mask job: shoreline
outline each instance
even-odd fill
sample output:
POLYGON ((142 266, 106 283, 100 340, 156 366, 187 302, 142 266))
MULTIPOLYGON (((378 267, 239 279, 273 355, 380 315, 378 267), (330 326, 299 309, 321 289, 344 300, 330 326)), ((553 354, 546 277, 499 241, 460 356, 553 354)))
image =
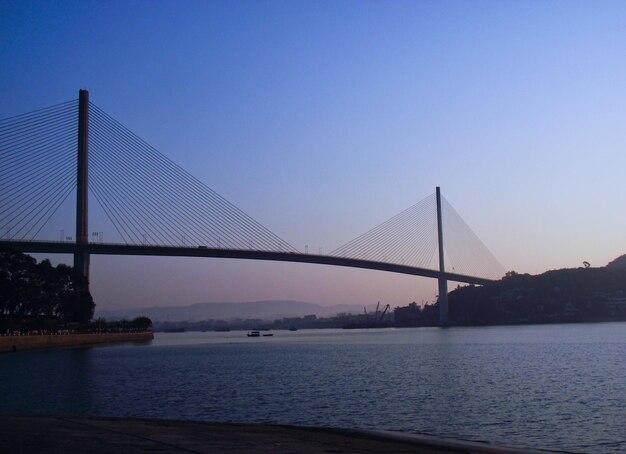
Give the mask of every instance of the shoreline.
POLYGON ((0 336, 0 353, 13 352, 28 350, 74 347, 126 342, 146 342, 152 340, 154 337, 152 332, 139 332, 135 333, 95 333, 40 335, 8 336, 0 336))
POLYGON ((448 439, 425 435, 386 431, 281 425, 205 422, 134 418, 49 416, 21 415, 0 415, 0 451, 8 452, 19 447, 20 452, 81 452, 104 453, 115 452, 136 453, 150 451, 169 452, 222 453, 301 453, 306 454, 336 452, 349 453, 423 453, 427 454, 462 453, 491 454, 499 453, 520 454, 535 454, 553 452, 544 450, 514 447, 496 446, 483 442, 448 439))
MULTIPOLYGON (((465 324, 454 323, 443 325, 436 324, 428 325, 396 325, 374 326, 340 326, 298 327, 295 331, 306 330, 328 330, 332 329, 341 330, 350 330, 359 329, 363 330, 372 329, 400 329, 423 328, 470 328, 503 327, 535 326, 558 325, 593 324, 616 323, 621 323, 626 322, 626 317, 614 317, 612 318, 604 318, 580 320, 546 321, 530 321, 505 323, 465 324)), ((164 322, 155 322, 156 328, 152 328, 154 333, 162 333, 211 332, 248 331, 252 330, 271 331, 293 331, 285 327, 273 327, 270 325, 251 325, 235 326, 231 327, 227 330, 219 330, 211 328, 205 329, 183 326, 179 328, 164 328, 160 325, 164 322)), ((167 322, 173 325, 177 325, 191 323, 188 321, 178 321, 174 322, 167 322)), ((201 322, 190 322, 193 323, 203 323, 201 322)))

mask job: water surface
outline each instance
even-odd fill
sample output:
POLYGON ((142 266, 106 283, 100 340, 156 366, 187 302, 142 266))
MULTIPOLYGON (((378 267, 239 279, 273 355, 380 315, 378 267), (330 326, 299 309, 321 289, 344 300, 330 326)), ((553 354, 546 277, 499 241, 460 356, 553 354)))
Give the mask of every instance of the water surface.
POLYGON ((0 377, 5 391, 0 394, 0 412, 149 417, 200 420, 293 424, 384 429, 486 441, 502 444, 587 452, 626 452, 626 323, 607 323, 466 328, 418 328, 412 329, 275 331, 273 337, 247 338, 244 332, 158 333, 149 345, 125 345, 45 351, 19 352, 0 356, 0 377))

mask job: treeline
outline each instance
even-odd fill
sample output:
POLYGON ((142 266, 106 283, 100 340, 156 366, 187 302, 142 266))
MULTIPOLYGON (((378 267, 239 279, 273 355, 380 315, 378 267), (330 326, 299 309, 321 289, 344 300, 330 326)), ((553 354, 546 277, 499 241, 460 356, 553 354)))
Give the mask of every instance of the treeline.
POLYGON ((140 332, 152 330, 152 322, 150 318, 143 316, 137 317, 131 320, 122 319, 120 320, 108 321, 103 318, 99 318, 92 321, 88 326, 88 330, 91 332, 140 332))
POLYGON ((33 257, 19 252, 8 250, 0 250, 0 317, 4 318, 5 325, 8 320, 16 322, 36 318, 52 320, 56 319, 69 323, 86 323, 92 319, 95 306, 93 299, 86 287, 84 277, 74 271, 73 267, 62 264, 54 266, 47 259, 38 263, 33 257))
POLYGON ((0 334, 14 334, 31 332, 50 333, 62 331, 83 332, 97 332, 144 331, 150 329, 152 322, 146 317, 139 317, 133 320, 127 320, 108 322, 103 319, 92 321, 95 305, 84 277, 70 266, 63 264, 54 266, 46 259, 38 263, 33 257, 16 251, 8 250, 0 250, 0 334))

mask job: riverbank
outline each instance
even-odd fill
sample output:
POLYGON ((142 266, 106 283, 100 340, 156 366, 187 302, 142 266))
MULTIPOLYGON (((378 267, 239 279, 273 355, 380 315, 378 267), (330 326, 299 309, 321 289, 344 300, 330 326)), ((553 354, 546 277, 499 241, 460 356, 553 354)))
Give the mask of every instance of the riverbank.
POLYGON ((101 453, 119 452, 132 453, 152 451, 166 453, 186 452, 203 453, 269 453, 273 454, 294 453, 310 454, 335 452, 348 453, 422 453, 426 454, 465 453, 489 454, 500 453, 520 454, 545 453, 541 451, 491 446, 485 443, 442 439, 430 436, 378 431, 247 424, 213 423, 144 419, 55 417, 51 416, 19 416, 1 415, 0 420, 0 451, 29 453, 50 452, 76 453, 80 452, 101 453))
POLYGON ((56 348, 74 347, 100 344, 126 342, 145 342, 153 339, 153 332, 136 332, 134 333, 97 333, 75 334, 35 335, 13 336, 4 336, 0 337, 0 353, 5 352, 12 352, 26 350, 56 348))

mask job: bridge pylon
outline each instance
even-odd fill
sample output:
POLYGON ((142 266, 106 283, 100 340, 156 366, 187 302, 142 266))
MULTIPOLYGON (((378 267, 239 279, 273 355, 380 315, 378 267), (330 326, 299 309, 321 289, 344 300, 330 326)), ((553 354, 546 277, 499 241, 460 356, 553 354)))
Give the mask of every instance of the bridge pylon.
POLYGON ((442 327, 448 324, 448 299, 447 280, 444 276, 445 271, 444 256, 443 233, 441 199, 440 187, 436 187, 437 224, 438 236, 439 268, 441 275, 438 279, 438 289, 439 323, 442 327))
MULTIPOLYGON (((78 138, 77 161, 77 181, 76 191, 77 195, 76 214, 76 245, 88 244, 88 136, 89 112, 89 94, 87 90, 79 90, 79 96, 78 119, 78 138)), ((74 266, 75 270, 85 277, 85 282, 87 291, 89 287, 89 279, 90 257, 88 252, 79 251, 74 253, 74 266)))

